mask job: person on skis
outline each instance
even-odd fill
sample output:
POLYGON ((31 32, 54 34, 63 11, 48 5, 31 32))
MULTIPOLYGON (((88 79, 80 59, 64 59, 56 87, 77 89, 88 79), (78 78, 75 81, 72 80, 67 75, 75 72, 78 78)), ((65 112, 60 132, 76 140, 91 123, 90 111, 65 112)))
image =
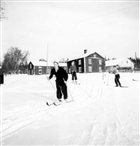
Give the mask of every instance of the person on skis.
POLYGON ((73 61, 72 64, 70 68, 72 76, 72 80, 74 84, 74 80, 76 85, 77 84, 77 80, 76 67, 74 63, 73 61))
POLYGON ((59 63, 56 61, 54 61, 53 64, 54 64, 54 68, 51 69, 51 72, 49 78, 48 76, 49 81, 53 76, 54 74, 56 78, 56 94, 58 101, 60 101, 61 103, 62 99, 62 95, 63 93, 63 97, 66 102, 67 102, 68 95, 67 90, 67 85, 68 75, 66 71, 61 67, 59 67, 59 63))
POLYGON ((121 88, 121 84, 119 80, 120 79, 120 75, 117 68, 118 68, 118 65, 117 65, 113 67, 113 72, 115 75, 115 80, 114 78, 115 81, 116 87, 120 86, 121 88))

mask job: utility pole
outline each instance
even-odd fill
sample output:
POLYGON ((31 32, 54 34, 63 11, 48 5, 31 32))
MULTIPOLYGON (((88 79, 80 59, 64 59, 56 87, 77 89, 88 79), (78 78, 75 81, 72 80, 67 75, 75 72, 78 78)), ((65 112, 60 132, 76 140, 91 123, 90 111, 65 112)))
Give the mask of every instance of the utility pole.
POLYGON ((136 51, 135 54, 135 66, 137 69, 137 60, 136 51))
POLYGON ((48 41, 47 44, 47 56, 46 69, 46 73, 47 75, 48 67, 48 41))

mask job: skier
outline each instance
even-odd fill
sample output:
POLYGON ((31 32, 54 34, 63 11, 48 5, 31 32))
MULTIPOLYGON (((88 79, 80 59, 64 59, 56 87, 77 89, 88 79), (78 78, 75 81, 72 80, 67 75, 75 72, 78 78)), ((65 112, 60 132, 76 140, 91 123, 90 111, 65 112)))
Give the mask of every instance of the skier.
POLYGON ((73 61, 72 64, 70 68, 72 76, 72 77, 73 84, 75 79, 75 84, 77 84, 77 80, 76 67, 74 63, 73 61))
POLYGON ((121 84, 119 80, 120 79, 120 75, 117 68, 119 66, 117 65, 113 67, 113 72, 115 75, 115 80, 114 78, 116 86, 116 87, 119 86, 121 87, 121 84))
POLYGON ((3 84, 4 84, 4 75, 3 70, 1 64, 0 67, 0 85, 3 84))
POLYGON ((63 93, 63 97, 66 102, 67 102, 68 95, 67 90, 67 85, 68 75, 66 71, 61 67, 59 67, 59 63, 56 61, 54 61, 54 68, 51 69, 51 72, 49 78, 48 76, 49 81, 53 76, 54 74, 56 77, 56 91, 57 89, 56 94, 57 98, 60 103, 62 100, 62 95, 63 93))

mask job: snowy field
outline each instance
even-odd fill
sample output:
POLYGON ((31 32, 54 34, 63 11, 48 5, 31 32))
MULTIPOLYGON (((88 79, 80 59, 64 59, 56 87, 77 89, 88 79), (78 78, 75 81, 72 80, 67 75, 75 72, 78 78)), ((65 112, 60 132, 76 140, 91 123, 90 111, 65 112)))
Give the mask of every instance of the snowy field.
POLYGON ((55 99, 55 91, 53 85, 55 88, 55 79, 51 79, 52 86, 45 75, 36 76, 34 75, 10 75, 5 77, 5 84, 0 87, 2 94, 1 107, 2 105, 1 120, 2 124, 0 128, 1 132, 1 142, 2 146, 7 145, 78 145, 114 145, 122 146, 130 145, 132 146, 139 145, 139 73, 121 73, 121 78, 120 80, 123 86, 122 88, 118 87, 115 87, 114 80, 114 75, 110 74, 111 75, 100 73, 92 73, 88 74, 78 74, 78 81, 80 84, 76 85, 72 83, 71 78, 69 74, 68 87, 69 100, 75 99, 74 101, 67 103, 63 102, 60 106, 47 106, 45 102, 49 99, 55 99))

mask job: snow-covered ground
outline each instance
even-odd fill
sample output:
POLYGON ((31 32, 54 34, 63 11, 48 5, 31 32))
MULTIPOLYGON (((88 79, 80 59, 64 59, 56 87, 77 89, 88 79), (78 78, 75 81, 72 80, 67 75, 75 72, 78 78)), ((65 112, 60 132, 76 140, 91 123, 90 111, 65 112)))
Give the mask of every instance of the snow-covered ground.
POLYGON ((51 79, 52 86, 44 74, 38 76, 32 75, 10 75, 5 77, 5 84, 1 86, 2 96, 1 104, 2 108, 1 117, 1 144, 4 145, 71 145, 139 145, 139 73, 121 73, 121 81, 123 88, 115 87, 114 80, 114 75, 110 74, 111 75, 100 73, 92 73, 88 74, 78 74, 79 82, 80 84, 76 85, 72 83, 71 78, 69 74, 68 87, 69 100, 75 99, 74 101, 67 103, 63 102, 60 106, 47 106, 45 102, 49 99, 55 99, 55 91, 53 85, 55 88, 55 79, 51 79))

